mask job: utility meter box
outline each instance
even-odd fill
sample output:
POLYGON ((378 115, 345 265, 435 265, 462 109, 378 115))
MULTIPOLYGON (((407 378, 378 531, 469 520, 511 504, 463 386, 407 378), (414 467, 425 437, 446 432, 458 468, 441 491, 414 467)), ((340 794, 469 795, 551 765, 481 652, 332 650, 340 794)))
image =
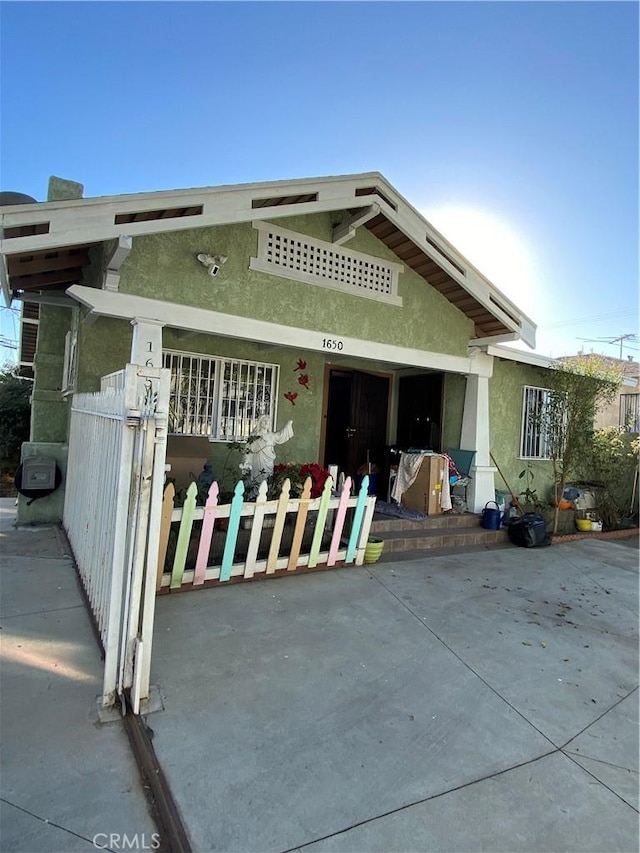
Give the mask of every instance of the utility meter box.
POLYGON ((35 456, 26 458, 22 464, 22 479, 21 488, 25 490, 34 491, 44 490, 53 491, 56 487, 56 460, 51 457, 39 457, 35 456))

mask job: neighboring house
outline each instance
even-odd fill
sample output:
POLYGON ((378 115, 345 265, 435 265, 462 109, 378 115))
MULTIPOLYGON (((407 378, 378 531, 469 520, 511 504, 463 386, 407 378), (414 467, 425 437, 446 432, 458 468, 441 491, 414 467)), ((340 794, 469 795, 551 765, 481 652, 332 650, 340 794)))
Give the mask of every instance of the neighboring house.
POLYGON ((631 358, 621 359, 590 353, 581 353, 577 356, 567 356, 557 359, 563 362, 570 362, 575 359, 586 360, 593 358, 599 361, 603 360, 608 367, 620 372, 621 382, 617 395, 608 405, 602 407, 596 414, 594 425, 597 430, 607 427, 621 427, 626 432, 634 434, 640 433, 640 364, 631 358))
MULTIPOLYGON (((268 414, 275 429, 293 418, 294 437, 281 448, 280 459, 336 465, 350 475, 370 461, 381 470, 379 496, 385 499, 391 448, 461 448, 476 451, 469 497, 471 510, 480 511, 503 485, 490 454, 515 488, 524 460, 533 461, 547 478, 550 469, 540 437, 533 434, 527 414, 545 388, 544 374, 550 360, 500 346, 510 340, 535 345, 535 324, 475 268, 378 173, 365 174, 82 199, 79 184, 52 178, 47 203, 12 203, 1 208, 4 297, 22 300, 25 305, 21 360, 35 374, 31 437, 24 454, 54 454, 64 469, 71 393, 99 389, 101 377, 131 362, 172 370, 168 457, 179 486, 209 458, 218 477, 227 476, 228 443, 246 438, 259 414, 268 414)), ((20 508, 22 520, 48 520, 60 514, 60 494, 20 508)))
POLYGON ((623 376, 622 383, 618 396, 612 405, 598 415, 596 419, 597 429, 606 426, 621 426, 627 433, 640 434, 640 364, 631 359, 620 362, 623 376))

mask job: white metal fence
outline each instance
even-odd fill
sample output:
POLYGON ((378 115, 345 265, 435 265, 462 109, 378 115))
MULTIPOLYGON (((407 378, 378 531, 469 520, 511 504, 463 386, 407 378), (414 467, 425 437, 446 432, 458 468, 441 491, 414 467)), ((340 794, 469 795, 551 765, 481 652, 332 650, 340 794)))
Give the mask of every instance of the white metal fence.
POLYGON ((128 364, 124 370, 104 378, 101 392, 75 395, 72 403, 67 480, 63 521, 99 632, 105 653, 102 705, 111 705, 129 688, 134 711, 138 711, 140 700, 148 696, 155 595, 155 580, 166 449, 166 429, 170 371, 128 364))

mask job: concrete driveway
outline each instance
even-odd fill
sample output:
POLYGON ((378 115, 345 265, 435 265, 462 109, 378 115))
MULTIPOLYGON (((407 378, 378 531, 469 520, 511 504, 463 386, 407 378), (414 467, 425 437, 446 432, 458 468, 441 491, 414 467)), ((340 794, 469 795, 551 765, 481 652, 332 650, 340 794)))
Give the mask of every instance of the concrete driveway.
POLYGON ((161 597, 158 602, 152 680, 162 688, 166 709, 149 717, 155 746, 197 851, 477 851, 637 851, 638 839, 638 549, 617 542, 584 540, 535 550, 513 548, 389 563, 161 597))

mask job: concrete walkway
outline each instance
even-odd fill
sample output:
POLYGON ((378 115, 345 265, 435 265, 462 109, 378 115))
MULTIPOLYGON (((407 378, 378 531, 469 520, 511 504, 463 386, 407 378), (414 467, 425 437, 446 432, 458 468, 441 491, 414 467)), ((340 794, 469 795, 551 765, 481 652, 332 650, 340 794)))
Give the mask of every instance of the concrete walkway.
POLYGON ((15 499, 0 499, 0 599, 2 712, 0 730, 2 743, 0 787, 0 848, 8 853, 62 853, 92 850, 102 846, 111 849, 152 849, 156 828, 148 809, 139 775, 121 722, 104 725, 97 723, 96 697, 101 692, 102 662, 72 564, 54 527, 14 529, 15 499), (137 848, 123 846, 125 833, 130 839, 137 838, 137 848))
POLYGON ((624 543, 585 540, 536 550, 516 548, 391 563, 166 596, 158 600, 152 680, 162 688, 166 709, 148 718, 155 732, 154 746, 198 851, 215 851, 533 851, 636 851, 638 847, 638 551, 624 543))

